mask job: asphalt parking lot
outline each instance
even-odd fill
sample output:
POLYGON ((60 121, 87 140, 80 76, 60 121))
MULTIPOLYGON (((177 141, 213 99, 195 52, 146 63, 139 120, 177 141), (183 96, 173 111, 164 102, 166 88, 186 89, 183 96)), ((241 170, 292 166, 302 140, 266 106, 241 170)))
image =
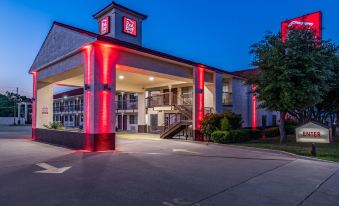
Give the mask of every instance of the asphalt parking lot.
POLYGON ((162 140, 153 135, 119 134, 117 140, 117 150, 109 152, 99 152, 93 153, 73 150, 32 141, 29 138, 31 130, 27 127, 0 127, 0 205, 143 205, 147 206, 156 205, 178 206, 183 205, 292 205, 339 205, 339 165, 335 163, 306 159, 282 153, 235 147, 214 145, 172 140, 162 140))

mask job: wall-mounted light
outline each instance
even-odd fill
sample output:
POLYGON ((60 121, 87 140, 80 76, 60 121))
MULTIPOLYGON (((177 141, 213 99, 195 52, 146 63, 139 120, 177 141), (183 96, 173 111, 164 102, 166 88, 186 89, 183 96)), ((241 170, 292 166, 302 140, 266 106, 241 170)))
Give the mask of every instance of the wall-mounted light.
POLYGON ((85 84, 84 86, 84 90, 89 90, 90 89, 90 85, 89 84, 85 84))
POLYGON ((149 77, 149 80, 152 81, 156 78, 153 77, 149 77))
POLYGON ((62 97, 66 100, 68 97, 66 96, 62 97))
POLYGON ((109 91, 111 90, 111 87, 110 89, 109 84, 104 84, 103 87, 104 90, 109 91))
POLYGON ((119 75, 118 79, 119 78, 121 80, 123 80, 125 77, 123 75, 119 75))

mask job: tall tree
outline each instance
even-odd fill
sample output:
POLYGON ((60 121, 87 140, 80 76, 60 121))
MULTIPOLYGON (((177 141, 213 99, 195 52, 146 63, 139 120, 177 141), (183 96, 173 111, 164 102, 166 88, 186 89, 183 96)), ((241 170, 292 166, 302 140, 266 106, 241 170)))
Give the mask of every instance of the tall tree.
POLYGON ((283 44, 281 38, 281 33, 274 34, 269 33, 259 42, 251 46, 250 52, 254 55, 253 65, 259 68, 260 72, 249 79, 248 84, 256 84, 256 94, 259 101, 259 107, 266 108, 270 110, 280 112, 280 122, 279 126, 280 134, 280 143, 284 145, 287 141, 285 129, 285 117, 287 113, 298 116, 300 111, 304 111, 308 108, 312 107, 321 102, 323 98, 331 88, 328 82, 331 77, 338 48, 329 41, 322 41, 316 38, 314 31, 304 28, 302 29, 290 30, 286 40, 283 44))
POLYGON ((6 91, 5 94, 1 94, 0 92, 0 117, 13 117, 14 115, 14 110, 17 110, 16 104, 15 103, 23 101, 30 101, 30 99, 25 96, 22 96, 18 94, 11 92, 6 91))

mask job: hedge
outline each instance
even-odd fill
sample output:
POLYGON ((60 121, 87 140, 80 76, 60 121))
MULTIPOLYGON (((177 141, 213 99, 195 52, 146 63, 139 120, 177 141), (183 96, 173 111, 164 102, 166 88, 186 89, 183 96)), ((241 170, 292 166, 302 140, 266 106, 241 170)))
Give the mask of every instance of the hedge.
POLYGON ((232 130, 230 131, 228 136, 231 141, 231 143, 239 143, 248 141, 250 137, 249 134, 250 136, 249 130, 241 129, 237 129, 239 130, 232 130))
POLYGON ((261 136, 261 131, 259 130, 243 129, 240 129, 236 130, 230 130, 229 132, 225 131, 218 131, 220 130, 215 131, 211 134, 212 140, 217 143, 227 144, 230 143, 240 143, 245 142, 251 139, 256 140, 254 139, 259 139, 261 136))
POLYGON ((273 127, 271 128, 267 128, 265 131, 265 136, 268 137, 278 137, 280 134, 279 128, 277 127, 273 127))
POLYGON ((256 140, 261 138, 262 136, 262 131, 257 129, 253 130, 254 129, 250 129, 248 130, 249 134, 249 138, 253 140, 256 140))
POLYGON ((227 131, 214 131, 211 135, 213 141, 217 143, 223 143, 221 144, 231 143, 231 140, 229 138, 229 132, 227 131))
MULTIPOLYGON (((280 132, 279 127, 273 127, 271 128, 267 128, 265 131, 265 136, 268 137, 276 137, 280 136, 280 132)), ((295 130, 296 126, 286 126, 285 129, 287 135, 295 134, 295 130)))

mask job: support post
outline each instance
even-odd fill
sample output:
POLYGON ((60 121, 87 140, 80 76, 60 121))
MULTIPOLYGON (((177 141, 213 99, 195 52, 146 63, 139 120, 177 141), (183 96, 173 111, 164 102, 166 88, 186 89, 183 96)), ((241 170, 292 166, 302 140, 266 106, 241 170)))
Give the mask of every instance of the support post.
POLYGON ((24 105, 24 110, 25 114, 24 112, 25 124, 26 124, 28 120, 28 106, 27 101, 24 105))
POLYGON ((193 129, 194 139, 197 141, 204 141, 203 135, 200 132, 201 127, 200 122, 203 120, 204 116, 204 68, 201 66, 197 66, 199 67, 194 67, 193 74, 193 97, 194 95, 193 102, 193 129))
POLYGON ((138 93, 137 102, 138 100, 138 132, 141 133, 145 133, 147 132, 146 119, 145 114, 146 116, 145 109, 146 111, 145 104, 145 92, 141 93, 138 93))
POLYGON ((85 72, 84 79, 85 86, 84 87, 84 126, 85 138, 84 149, 94 151, 115 150, 115 112, 116 76, 116 69, 118 56, 118 52, 110 45, 103 45, 99 43, 93 43, 95 44, 84 46, 84 68, 85 72))
POLYGON ((49 83, 38 81, 37 84, 36 106, 36 128, 44 128, 44 125, 48 125, 49 123, 53 122, 53 85, 49 83))
POLYGON ((21 125, 20 115, 21 117, 21 106, 22 104, 21 103, 17 103, 18 114, 17 115, 18 120, 17 121, 19 125, 19 121, 21 125))
POLYGON ((255 130, 257 129, 257 105, 256 92, 255 94, 256 90, 256 85, 253 84, 251 90, 252 88, 252 98, 251 102, 252 108, 251 114, 252 114, 251 120, 252 118, 252 129, 255 130))

